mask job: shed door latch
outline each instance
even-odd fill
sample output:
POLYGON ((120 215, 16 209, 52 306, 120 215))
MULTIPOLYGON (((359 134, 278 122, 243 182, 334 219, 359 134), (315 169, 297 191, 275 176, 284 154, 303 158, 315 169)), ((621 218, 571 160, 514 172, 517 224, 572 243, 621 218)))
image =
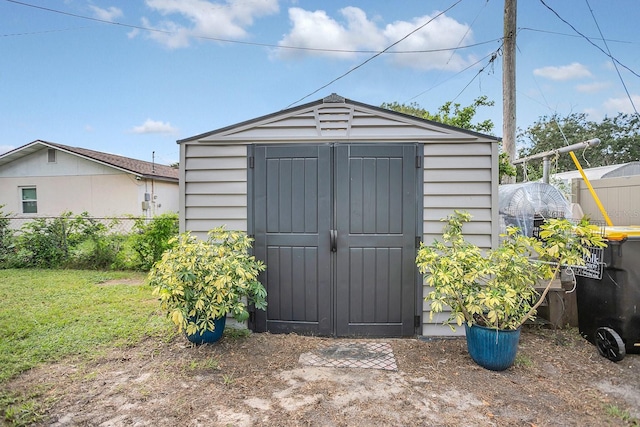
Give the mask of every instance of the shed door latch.
POLYGON ((330 248, 331 252, 337 252, 337 230, 332 229, 331 231, 330 229, 330 248))

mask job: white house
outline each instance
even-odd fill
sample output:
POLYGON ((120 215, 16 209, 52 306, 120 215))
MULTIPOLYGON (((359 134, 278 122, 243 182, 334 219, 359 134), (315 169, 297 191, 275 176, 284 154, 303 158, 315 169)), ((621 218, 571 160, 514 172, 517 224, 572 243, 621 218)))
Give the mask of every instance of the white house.
POLYGON ((44 141, 38 140, 0 155, 0 205, 4 205, 3 211, 22 217, 57 216, 66 211, 77 213, 87 212, 94 217, 106 217, 126 215, 151 216, 167 212, 177 212, 179 207, 179 171, 171 167, 102 152, 44 141))

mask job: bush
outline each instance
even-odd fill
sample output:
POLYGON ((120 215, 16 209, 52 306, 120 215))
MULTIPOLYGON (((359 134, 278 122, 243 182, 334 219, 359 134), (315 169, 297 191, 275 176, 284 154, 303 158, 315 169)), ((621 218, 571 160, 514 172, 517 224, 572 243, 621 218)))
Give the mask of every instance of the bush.
POLYGON ((166 251, 159 262, 154 265, 148 275, 149 284, 153 287, 155 295, 159 295, 162 309, 177 326, 179 331, 185 330, 188 335, 198 334, 215 329, 215 320, 230 314, 240 322, 246 321, 250 317, 246 304, 252 304, 258 309, 265 310, 267 305, 265 288, 258 280, 258 275, 266 268, 264 264, 249 253, 253 240, 242 231, 228 230, 223 226, 209 230, 207 241, 199 239, 187 232, 171 240, 172 248, 166 251))
POLYGON ((136 233, 131 236, 131 248, 137 256, 137 263, 136 268, 146 271, 150 270, 154 263, 158 261, 166 250, 174 245, 168 241, 179 233, 178 216, 176 213, 161 214, 149 221, 145 218, 140 218, 136 220, 135 227, 136 233))
POLYGON ((68 238, 71 231, 69 221, 70 213, 64 213, 61 217, 52 219, 42 218, 38 218, 25 224, 21 229, 17 242, 19 263, 25 263, 20 267, 55 268, 59 267, 64 263, 68 257, 68 238))
POLYGON ((3 212, 4 205, 0 205, 0 268, 4 268, 8 266, 14 252, 14 231, 9 227, 11 214, 3 212))
POLYGON ((66 266, 69 268, 82 269, 115 269, 118 255, 128 236, 121 234, 108 234, 108 230, 105 226, 105 229, 97 231, 75 245, 71 252, 69 260, 66 266))
POLYGON ((3 213, 0 204, 0 268, 63 268, 86 269, 119 269, 148 271, 169 246, 168 240, 178 234, 178 215, 174 213, 161 215, 153 219, 141 218, 130 218, 134 222, 133 233, 114 232, 121 225, 119 220, 114 219, 107 223, 89 216, 87 212, 77 215, 67 212, 56 218, 36 218, 29 221, 16 233, 9 227, 10 215, 3 213))

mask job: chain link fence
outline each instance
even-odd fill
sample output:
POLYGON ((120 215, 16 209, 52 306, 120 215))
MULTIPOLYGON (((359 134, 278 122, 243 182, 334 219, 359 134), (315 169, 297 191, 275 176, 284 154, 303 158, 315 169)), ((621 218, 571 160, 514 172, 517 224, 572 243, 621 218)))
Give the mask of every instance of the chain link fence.
MULTIPOLYGON (((137 228, 136 225, 151 224, 156 218, 149 218, 128 216, 114 217, 94 217, 88 216, 82 218, 93 224, 100 224, 104 226, 108 234, 117 234, 124 235, 136 232, 137 228)), ((71 220, 75 217, 53 216, 9 216, 9 228, 18 232, 26 225, 34 221, 43 220, 47 221, 64 220, 71 220)), ((176 219, 176 225, 178 224, 176 219)))
POLYGON ((152 218, 127 216, 117 217, 94 217, 85 212, 78 215, 68 212, 58 216, 33 216, 3 215, 0 210, 0 268, 21 268, 25 267, 48 268, 92 268, 131 269, 148 271, 168 247, 171 238, 179 232, 178 215, 174 213, 160 215, 152 218))

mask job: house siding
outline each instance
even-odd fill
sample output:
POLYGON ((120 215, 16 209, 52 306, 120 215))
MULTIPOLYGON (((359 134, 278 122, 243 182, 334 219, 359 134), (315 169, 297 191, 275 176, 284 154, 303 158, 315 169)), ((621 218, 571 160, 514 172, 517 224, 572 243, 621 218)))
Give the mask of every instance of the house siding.
POLYGON ((87 212, 94 217, 133 215, 143 215, 142 203, 145 199, 145 193, 153 194, 151 215, 178 211, 177 183, 154 180, 148 178, 137 180, 134 174, 56 149, 55 162, 49 162, 48 149, 43 148, 0 166, 0 205, 5 205, 4 210, 22 216, 57 216, 67 211, 75 213, 87 212), (37 214, 23 214, 20 197, 19 189, 26 186, 35 186, 37 190, 37 214))
POLYGON ((29 216, 58 215, 66 211, 77 213, 88 212, 92 215, 102 216, 128 214, 141 212, 140 203, 143 199, 138 196, 138 183, 126 173, 116 171, 112 168, 59 151, 56 152, 56 162, 48 162, 48 149, 43 149, 6 165, 0 170, 0 192, 3 196, 0 204, 5 204, 8 211, 23 215, 18 187, 35 186, 37 190, 38 213, 29 216), (118 188, 119 192, 114 192, 113 188, 118 188))
MULTIPOLYGON (((472 222, 465 225, 464 232, 468 241, 485 249, 495 247, 497 240, 494 230, 497 224, 497 188, 498 182, 497 173, 491 165, 497 164, 497 144, 477 142, 479 143, 424 143, 424 161, 423 186, 424 190, 423 209, 423 243, 430 244, 436 239, 440 240, 444 223, 440 220, 452 214, 455 209, 468 211, 472 216, 472 222)), ((449 316, 449 312, 431 313, 430 304, 422 299, 422 336, 439 336, 464 335, 464 328, 458 328, 454 331, 443 323, 449 316)), ((432 288, 423 283, 423 297, 427 296, 432 288)))
POLYGON ((23 217, 19 191, 19 187, 32 186, 37 187, 37 200, 38 212, 28 216, 56 216, 66 211, 80 213, 85 211, 94 216, 118 216, 124 214, 139 213, 141 208, 137 188, 125 174, 118 175, 83 176, 69 177, 39 177, 5 178, 0 184, 0 192, 2 196, 0 203, 5 205, 5 210, 23 217), (113 188, 120 188, 116 193, 113 188))
POLYGON ((218 226, 225 225, 230 228, 247 232, 247 148, 243 145, 185 145, 184 150, 184 166, 183 170, 184 178, 180 183, 184 182, 184 208, 181 218, 181 231, 189 230, 197 236, 204 237, 209 230, 218 226))

